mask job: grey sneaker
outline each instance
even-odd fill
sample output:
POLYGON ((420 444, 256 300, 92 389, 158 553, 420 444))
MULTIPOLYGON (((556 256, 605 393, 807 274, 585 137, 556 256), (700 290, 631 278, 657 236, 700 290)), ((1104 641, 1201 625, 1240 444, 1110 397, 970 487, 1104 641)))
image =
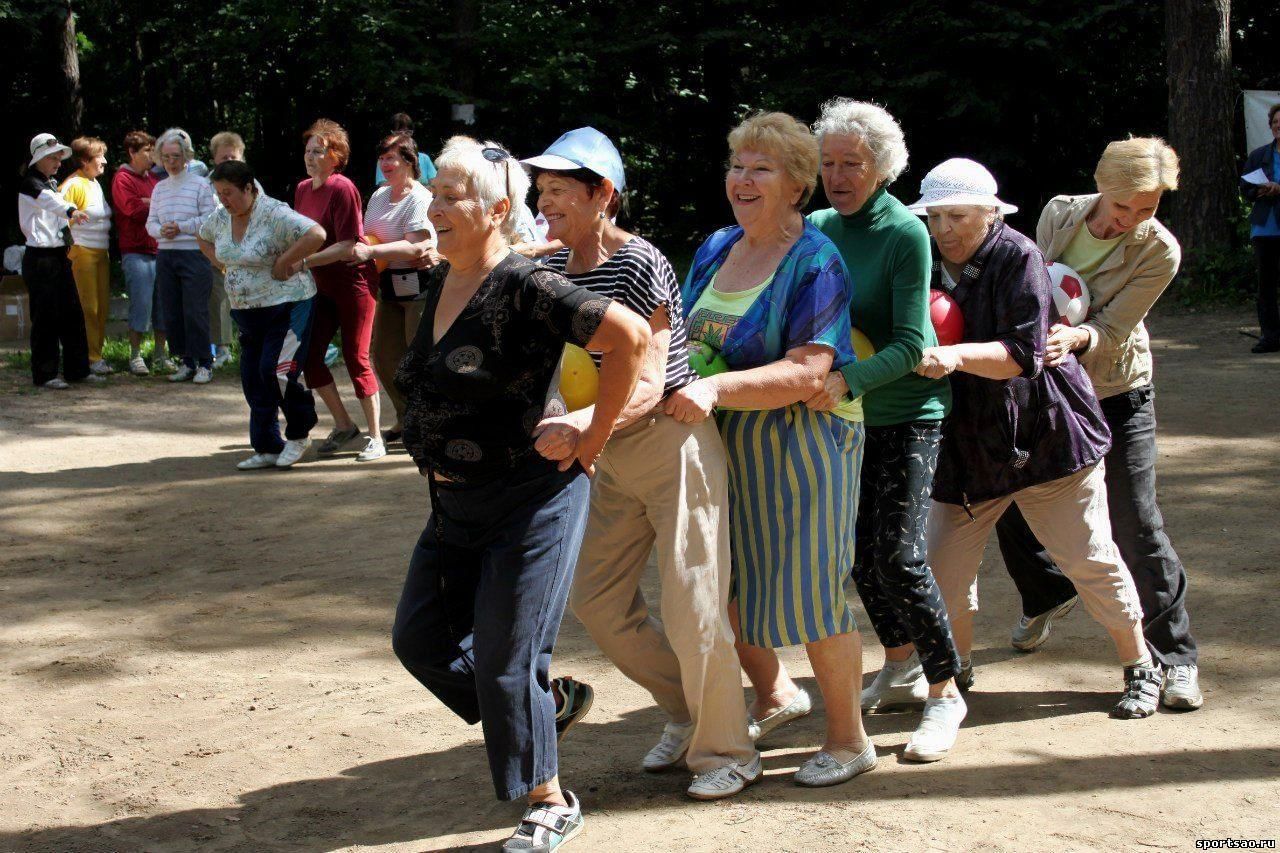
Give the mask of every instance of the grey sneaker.
POLYGON ((794 775, 793 780, 797 785, 805 787, 825 787, 843 783, 874 768, 877 762, 877 758, 874 745, 868 741, 866 749, 860 754, 848 762, 842 763, 832 755, 824 750, 819 752, 804 763, 794 775))
POLYGON ((141 355, 133 356, 130 360, 129 367, 130 373, 136 376, 145 376, 149 375, 150 371, 141 355))
POLYGON ((684 759, 693 736, 695 728, 693 723, 682 724, 666 723, 660 741, 643 757, 642 768, 647 772, 660 772, 676 766, 684 759))
POLYGON ((1174 665, 1165 669, 1161 694, 1161 703, 1167 708, 1181 710, 1195 710, 1202 706, 1204 698, 1198 684, 1198 665, 1190 665, 1174 665))
POLYGON ((175 371, 169 378, 169 382, 183 382, 192 380, 195 375, 195 370, 184 364, 180 364, 175 371))
POLYGON ((1151 716, 1156 712, 1160 697, 1162 674, 1160 666, 1156 664, 1150 667, 1126 666, 1124 670, 1125 690, 1116 706, 1110 712, 1110 716, 1119 719, 1139 719, 1151 716))
POLYGON ((114 369, 103 359, 99 359, 90 365, 90 371, 96 375, 109 375, 114 373, 114 369))
POLYGON ((748 717, 748 727, 749 735, 753 741, 758 741, 774 730, 793 721, 809 714, 812 710, 812 703, 809 695, 805 690, 801 689, 789 705, 777 711, 758 721, 748 717))
POLYGON ((503 853, 552 853, 576 836, 583 829, 583 820, 580 803, 573 793, 566 790, 564 794, 568 806, 560 806, 544 803, 531 806, 526 810, 516 831, 502 846, 503 853))
POLYGON ((734 762, 695 777, 687 791, 688 796, 697 800, 708 801, 726 798, 734 795, 760 780, 763 772, 761 758, 758 752, 751 762, 745 765, 734 762))
POLYGON ((899 662, 886 661, 869 686, 861 692, 860 704, 863 711, 884 710, 895 707, 924 703, 928 695, 928 685, 917 654, 913 653, 911 657, 905 661, 899 662))
POLYGON ((55 377, 42 384, 42 388, 53 390, 64 390, 70 387, 66 381, 60 377, 55 377))
POLYGON ((360 433, 359 428, 353 423, 350 427, 344 430, 334 428, 317 448, 317 453, 323 456, 330 455, 337 452, 347 443, 357 437, 360 433))
POLYGON ((1011 645, 1019 651, 1028 652, 1034 651, 1047 640, 1054 620, 1066 616, 1077 604, 1079 600, 1077 595, 1044 613, 1030 618, 1022 616, 1012 632, 1011 645))
POLYGON ((212 373, 210 368, 202 366, 196 369, 195 374, 192 380, 194 384, 208 384, 212 378, 212 373))

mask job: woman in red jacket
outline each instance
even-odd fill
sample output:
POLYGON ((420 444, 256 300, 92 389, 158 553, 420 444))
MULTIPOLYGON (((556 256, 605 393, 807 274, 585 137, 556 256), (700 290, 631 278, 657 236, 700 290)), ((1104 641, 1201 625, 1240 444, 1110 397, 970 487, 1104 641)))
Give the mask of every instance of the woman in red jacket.
POLYGON ((129 302, 129 335, 131 348, 130 373, 146 376, 150 371, 141 354, 142 337, 150 330, 154 330, 155 343, 152 355, 152 367, 161 372, 169 372, 170 365, 166 355, 166 337, 155 282, 155 267, 158 248, 156 242, 145 229, 153 189, 160 179, 152 169, 155 138, 143 131, 135 130, 125 136, 123 144, 128 160, 115 172, 111 187, 118 243, 129 302))

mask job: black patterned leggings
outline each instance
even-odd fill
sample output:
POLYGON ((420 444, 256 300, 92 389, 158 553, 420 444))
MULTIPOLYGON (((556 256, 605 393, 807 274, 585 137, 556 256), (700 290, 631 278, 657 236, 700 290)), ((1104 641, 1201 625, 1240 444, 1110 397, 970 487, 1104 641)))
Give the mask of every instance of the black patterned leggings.
POLYGON ((918 421, 884 427, 867 427, 861 482, 861 498, 856 530, 856 554, 853 574, 860 597, 882 645, 891 648, 914 643, 928 683, 937 684, 960 673, 960 663, 944 601, 927 561, 927 529, 932 481, 938 457, 941 435, 940 422, 918 421))

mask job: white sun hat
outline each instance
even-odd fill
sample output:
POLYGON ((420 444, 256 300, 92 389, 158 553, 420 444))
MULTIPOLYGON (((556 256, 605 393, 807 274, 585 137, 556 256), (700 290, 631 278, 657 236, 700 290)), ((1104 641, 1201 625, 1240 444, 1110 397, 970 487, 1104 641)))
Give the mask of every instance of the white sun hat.
POLYGON ((31 159, 28 166, 32 166, 37 162, 47 156, 57 153, 63 161, 72 155, 71 149, 67 146, 60 143, 52 133, 41 133, 32 138, 30 145, 31 159))
POLYGON ((990 172, 978 162, 964 158, 954 158, 945 161, 928 172, 921 184, 921 198, 907 209, 921 216, 931 207, 955 205, 977 205, 997 208, 1002 214, 1011 214, 1019 209, 1015 206, 1004 202, 997 197, 997 182, 990 172))

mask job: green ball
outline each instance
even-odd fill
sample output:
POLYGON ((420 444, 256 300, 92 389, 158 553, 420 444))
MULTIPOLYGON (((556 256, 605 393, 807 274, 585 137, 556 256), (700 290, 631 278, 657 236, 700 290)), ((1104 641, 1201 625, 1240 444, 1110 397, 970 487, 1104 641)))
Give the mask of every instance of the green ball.
POLYGON ((689 362, 691 367, 700 377, 705 378, 729 371, 730 367, 717 349, 703 342, 694 341, 690 343, 689 362))

